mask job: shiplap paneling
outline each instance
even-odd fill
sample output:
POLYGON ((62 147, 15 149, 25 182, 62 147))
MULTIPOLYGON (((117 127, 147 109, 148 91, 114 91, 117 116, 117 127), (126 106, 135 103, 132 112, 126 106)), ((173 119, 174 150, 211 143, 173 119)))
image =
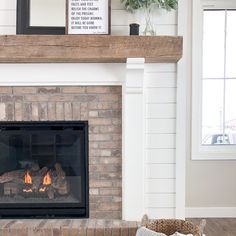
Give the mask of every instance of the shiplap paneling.
POLYGON ((164 219, 175 218, 175 208, 171 207, 169 208, 147 208, 147 213, 149 217, 155 219, 159 218, 164 219))
POLYGON ((151 65, 146 65, 145 89, 146 99, 146 177, 147 185, 145 189, 146 191, 145 199, 146 205, 146 211, 149 216, 155 218, 168 218, 175 217, 175 180, 176 176, 175 171, 175 144, 176 122, 176 65, 172 64, 159 64, 155 66, 151 65))
POLYGON ((129 26, 127 25, 123 25, 125 26, 112 26, 111 29, 111 35, 118 35, 116 36, 121 35, 129 35, 129 26))
POLYGON ((160 63, 156 63, 152 64, 145 64, 145 71, 147 75, 150 73, 158 73, 165 72, 169 73, 172 72, 176 72, 177 70, 176 64, 172 63, 164 63, 158 64, 160 63))
POLYGON ((14 10, 0 10, 0 26, 15 26, 16 24, 16 11, 14 10))
POLYGON ((166 72, 164 73, 148 73, 146 79, 146 87, 151 88, 159 87, 164 88, 175 88, 176 86, 176 73, 172 72, 166 72))
POLYGON ((175 162, 175 149, 148 149, 147 152, 147 156, 146 163, 151 164, 174 164, 175 162))
POLYGON ((152 207, 154 208, 159 207, 175 207, 175 194, 169 194, 163 193, 165 194, 154 194, 147 196, 145 196, 145 206, 149 208, 152 207))
POLYGON ((1 34, 8 35, 15 35, 16 33, 16 27, 14 26, 0 26, 0 36, 1 34))
POLYGON ((175 164, 155 164, 151 163, 153 164, 147 164, 147 170, 148 168, 147 177, 149 179, 153 178, 156 179, 171 179, 175 178, 175 164))
POLYGON ((167 148, 171 149, 175 148, 175 134, 148 134, 147 137, 147 148, 153 149, 157 148, 158 149, 167 148))
POLYGON ((157 133, 162 134, 175 134, 176 128, 176 120, 174 119, 157 119, 153 118, 155 119, 148 119, 147 122, 147 128, 146 130, 147 134, 153 134, 157 133))
MULTIPOLYGON (((177 33, 177 25, 171 25, 173 24, 166 25, 158 24, 154 24, 154 26, 156 30, 156 34, 159 35, 176 35, 177 33)), ((145 28, 145 26, 146 25, 142 24, 140 26, 140 34, 142 34, 145 28)))
POLYGON ((3 10, 1 9, 6 10, 10 10, 8 9, 15 10, 16 8, 16 4, 17 0, 1 0, 0 3, 0 10, 3 10))
POLYGON ((148 88, 147 91, 147 103, 166 103, 175 103, 176 101, 176 88, 148 88))
MULTIPOLYGON (((156 31, 157 31, 157 35, 175 35, 177 30, 177 26, 175 25, 155 25, 156 31)), ((129 35, 129 25, 112 25, 111 30, 111 35, 129 35)), ((144 30, 145 26, 143 24, 141 25, 140 26, 140 33, 141 35, 144 30)))
MULTIPOLYGON (((140 24, 143 22, 145 22, 145 18, 144 14, 140 13, 141 12, 135 13, 133 14, 122 9, 123 10, 112 10, 111 19, 111 25, 125 25, 136 22, 140 24)), ((176 23, 176 13, 175 11, 167 12, 165 15, 163 11, 158 11, 158 12, 153 19, 153 24, 159 25, 157 24, 166 25, 175 25, 176 23)))
POLYGON ((146 179, 145 189, 145 193, 148 195, 160 193, 170 193, 174 194, 175 192, 175 179, 146 179))
POLYGON ((147 104, 146 111, 146 116, 147 120, 149 117, 150 119, 155 118, 159 118, 159 119, 163 118, 172 119, 176 117, 176 104, 147 104))
POLYGON ((111 9, 117 9, 115 10, 125 9, 125 5, 124 7, 125 4, 120 2, 122 1, 121 0, 111 0, 111 9))

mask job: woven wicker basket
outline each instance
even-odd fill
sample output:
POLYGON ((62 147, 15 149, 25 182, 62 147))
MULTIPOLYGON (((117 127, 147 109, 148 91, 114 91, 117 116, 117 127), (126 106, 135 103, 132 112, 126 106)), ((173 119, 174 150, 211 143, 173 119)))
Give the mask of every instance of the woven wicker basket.
POLYGON ((200 236, 202 235, 200 229, 200 227, 196 225, 191 222, 182 220, 170 219, 162 219, 158 220, 149 220, 146 222, 144 223, 143 221, 142 225, 151 230, 158 232, 163 233, 169 236, 177 232, 184 234, 191 234, 194 236, 200 236))

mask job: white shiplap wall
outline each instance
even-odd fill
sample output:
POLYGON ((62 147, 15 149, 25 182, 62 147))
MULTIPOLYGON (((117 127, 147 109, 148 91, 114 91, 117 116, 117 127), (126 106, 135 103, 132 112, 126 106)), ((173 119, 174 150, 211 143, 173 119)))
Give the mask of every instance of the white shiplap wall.
MULTIPOLYGON (((111 15, 112 35, 129 35, 129 24, 136 22, 140 24, 141 26, 140 32, 142 32, 144 27, 144 19, 141 13, 131 14, 124 10, 124 5, 120 4, 120 0, 111 0, 112 5, 111 3, 112 9, 111 15)), ((0 34, 16 34, 15 24, 16 26, 16 0, 0 0, 0 34)), ((158 30, 157 31, 159 35, 170 35, 175 34, 177 30, 176 19, 176 12, 169 12, 167 13, 162 11, 158 11, 157 17, 155 17, 154 21, 155 25, 158 30)))
POLYGON ((16 22, 16 0, 1 0, 0 3, 0 34, 15 34, 16 32, 16 26, 15 28, 16 22))
POLYGON ((146 159, 145 163, 146 167, 145 205, 148 215, 153 218, 164 218, 175 217, 175 144, 176 122, 176 64, 156 64, 154 65, 146 65, 145 73, 146 121, 146 159))
MULTIPOLYGON (((146 173, 145 178, 145 208, 146 212, 150 217, 157 218, 166 218, 175 217, 175 159, 176 105, 176 64, 147 64, 145 67, 145 98, 146 110, 145 117, 146 121, 145 168, 146 173)), ((129 24, 135 22, 140 23, 142 33, 144 20, 141 14, 131 14, 126 12, 119 0, 112 0, 112 35, 129 35, 129 24)), ((16 34, 16 0, 0 0, 0 34, 16 34)), ((177 27, 177 13, 173 11, 167 13, 163 11, 158 11, 154 21, 158 35, 176 35, 177 27)))

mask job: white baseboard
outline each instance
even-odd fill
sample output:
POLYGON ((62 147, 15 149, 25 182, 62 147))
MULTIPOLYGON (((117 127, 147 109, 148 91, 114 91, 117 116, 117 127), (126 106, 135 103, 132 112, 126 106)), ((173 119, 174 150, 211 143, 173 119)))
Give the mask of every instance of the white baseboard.
POLYGON ((186 208, 186 218, 236 218, 236 207, 204 207, 206 208, 199 207, 200 208, 196 207, 192 208, 186 208))

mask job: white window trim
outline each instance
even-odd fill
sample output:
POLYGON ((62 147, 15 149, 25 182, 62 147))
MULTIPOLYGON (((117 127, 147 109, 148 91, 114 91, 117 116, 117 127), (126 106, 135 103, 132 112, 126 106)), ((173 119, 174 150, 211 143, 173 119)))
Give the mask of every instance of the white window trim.
POLYGON ((192 147, 192 151, 191 155, 193 160, 229 160, 236 159, 236 145, 205 146, 201 145, 201 132, 202 110, 202 51, 203 45, 202 41, 203 31, 203 9, 236 9, 236 0, 193 0, 192 11, 193 18, 192 21, 192 131, 191 139, 192 147))

